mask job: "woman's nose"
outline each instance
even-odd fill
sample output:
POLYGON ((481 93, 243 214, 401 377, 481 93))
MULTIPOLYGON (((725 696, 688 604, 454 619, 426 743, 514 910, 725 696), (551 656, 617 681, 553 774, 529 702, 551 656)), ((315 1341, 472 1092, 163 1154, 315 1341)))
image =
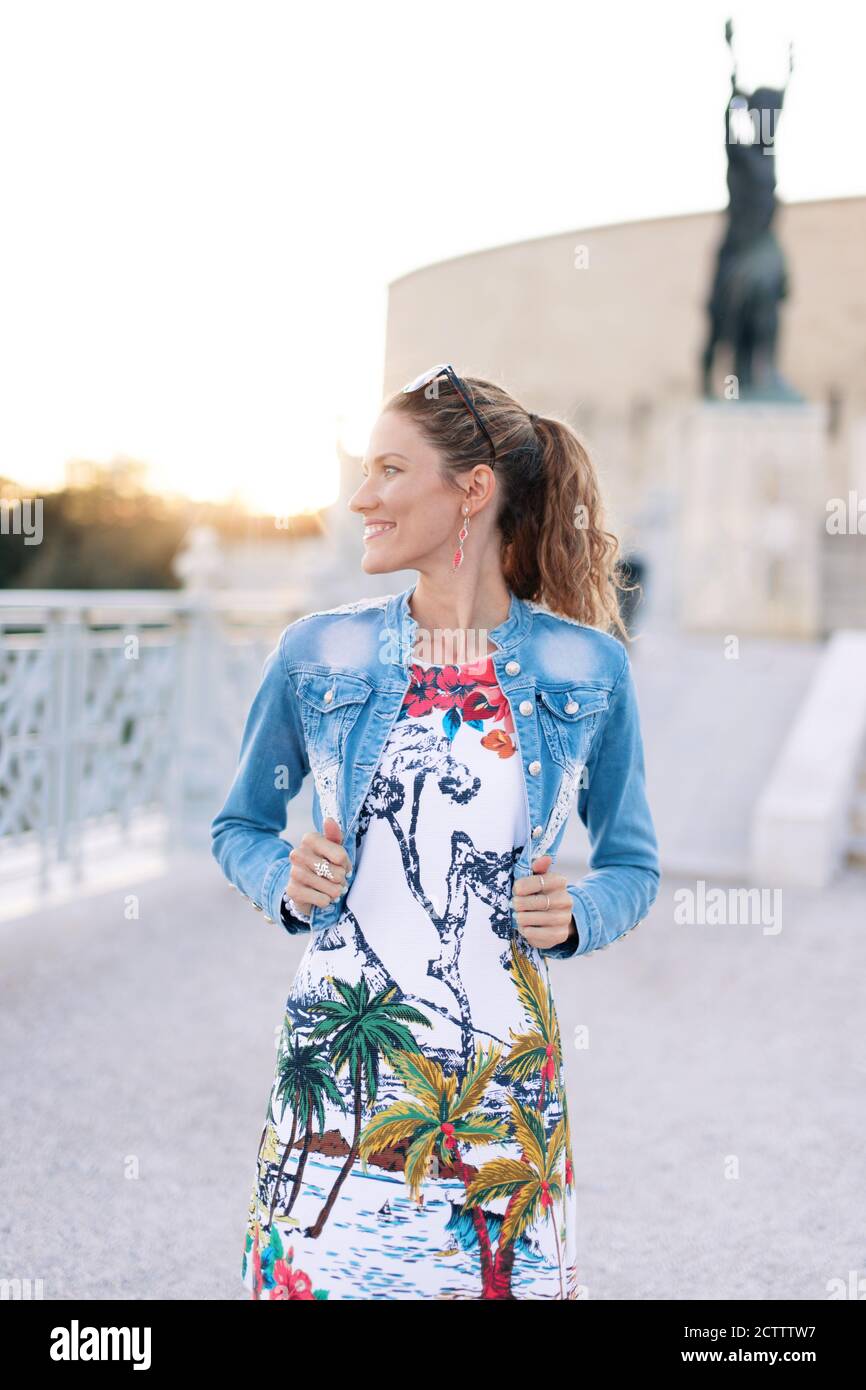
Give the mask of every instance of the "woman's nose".
POLYGON ((376 504, 376 500, 374 496, 366 491, 368 486, 365 482, 356 491, 349 500, 347 504, 350 510, 361 512, 365 510, 371 510, 376 504))

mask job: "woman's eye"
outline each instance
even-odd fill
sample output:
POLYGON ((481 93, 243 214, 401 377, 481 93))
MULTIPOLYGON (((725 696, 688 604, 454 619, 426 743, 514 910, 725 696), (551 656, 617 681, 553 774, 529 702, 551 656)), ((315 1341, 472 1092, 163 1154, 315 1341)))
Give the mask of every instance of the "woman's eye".
MULTIPOLYGON (((392 465, 382 465, 382 473, 392 472, 397 473, 403 471, 392 465)), ((361 471, 363 480, 367 480, 370 475, 368 469, 362 469, 361 471)))

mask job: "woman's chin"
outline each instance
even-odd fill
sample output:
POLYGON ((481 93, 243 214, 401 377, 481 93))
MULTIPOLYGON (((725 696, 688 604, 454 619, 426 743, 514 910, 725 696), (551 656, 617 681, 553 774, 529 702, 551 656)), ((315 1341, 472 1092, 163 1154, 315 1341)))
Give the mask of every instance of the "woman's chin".
POLYGON ((398 567, 384 556, 379 557, 371 547, 365 547, 362 557, 361 566, 363 572, 370 574, 394 572, 398 567))

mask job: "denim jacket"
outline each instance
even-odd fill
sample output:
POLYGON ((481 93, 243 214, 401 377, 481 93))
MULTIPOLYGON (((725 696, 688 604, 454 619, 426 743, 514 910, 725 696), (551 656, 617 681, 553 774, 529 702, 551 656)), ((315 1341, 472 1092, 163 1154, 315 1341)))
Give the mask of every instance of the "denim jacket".
MULTIPOLYGON (((314 825, 321 833, 325 815, 339 822, 352 871, 357 857, 356 826, 382 752, 408 691, 417 624, 408 609, 414 587, 303 616, 286 626, 268 658, 244 728, 237 770, 226 800, 211 826, 213 853, 227 879, 271 921, 280 922, 290 931, 321 931, 338 921, 346 894, 328 905, 311 907, 308 922, 280 910, 290 871, 290 842, 284 838, 287 805, 312 771, 314 825)), ((545 852, 555 856, 573 806, 589 832, 589 872, 569 887, 578 938, 541 950, 542 955, 561 959, 607 947, 646 917, 657 895, 660 876, 657 840, 646 796, 644 760, 636 698, 627 650, 616 638, 511 593, 509 616, 488 635, 497 648, 491 655, 498 682, 512 709, 531 831, 514 871, 515 877, 531 874, 531 862, 545 852)))

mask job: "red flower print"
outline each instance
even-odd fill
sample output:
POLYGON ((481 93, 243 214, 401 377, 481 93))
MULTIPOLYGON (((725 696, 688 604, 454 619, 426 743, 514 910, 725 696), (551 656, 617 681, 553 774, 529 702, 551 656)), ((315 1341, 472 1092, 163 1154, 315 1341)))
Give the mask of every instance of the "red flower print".
POLYGON ((462 705, 464 719, 494 719, 499 717, 495 691, 478 686, 465 696, 462 705))
POLYGON ((315 1297, 309 1276, 298 1270, 293 1270, 290 1264, 284 1260, 276 1260, 273 1267, 273 1273, 276 1285, 270 1292, 270 1298, 278 1300, 294 1299, 313 1300, 315 1297))
POLYGON ((429 713, 436 702, 438 672, 432 669, 426 671, 419 666, 413 665, 411 669, 411 683, 404 699, 404 705, 409 715, 418 716, 429 713))
POLYGON ((456 708, 461 709, 465 700, 477 683, 477 677, 470 676, 468 668, 448 665, 438 669, 434 669, 431 696, 433 706, 445 710, 456 708))
POLYGON ((491 656, 484 661, 477 661, 461 665, 451 664, 440 667, 424 668, 416 663, 412 663, 410 687, 404 699, 404 711, 411 716, 422 716, 434 709, 455 710, 461 723, 487 720, 502 724, 502 729, 493 731, 481 740, 483 746, 494 750, 502 757, 510 756, 517 750, 507 735, 515 732, 509 703, 498 684, 491 656))
POLYGON ((497 723, 501 723, 505 733, 514 733, 514 727, 509 703, 498 684, 494 674, 491 683, 480 683, 464 703, 464 718, 469 719, 475 718, 490 719, 497 723))

